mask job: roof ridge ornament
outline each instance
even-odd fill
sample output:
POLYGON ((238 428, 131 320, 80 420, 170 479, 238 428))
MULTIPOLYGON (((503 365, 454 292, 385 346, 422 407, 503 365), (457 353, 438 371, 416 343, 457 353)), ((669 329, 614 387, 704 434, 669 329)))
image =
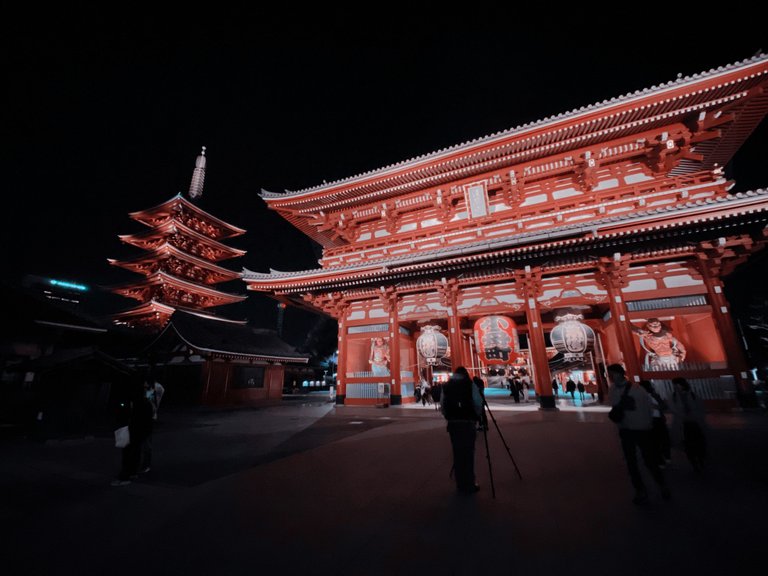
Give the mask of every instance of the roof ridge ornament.
POLYGON ((205 177, 206 159, 205 152, 206 154, 206 146, 202 146, 201 152, 196 159, 189 191, 190 198, 194 200, 198 198, 202 195, 205 177))

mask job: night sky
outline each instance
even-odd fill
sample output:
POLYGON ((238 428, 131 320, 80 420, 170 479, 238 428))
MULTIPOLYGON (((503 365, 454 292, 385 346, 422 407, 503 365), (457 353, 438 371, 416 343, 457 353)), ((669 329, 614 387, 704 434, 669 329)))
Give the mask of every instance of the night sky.
MULTIPOLYGON (((106 258, 131 258, 138 250, 120 243, 116 235, 142 230, 127 213, 156 205, 188 188, 196 155, 204 144, 208 149, 208 168, 201 208, 249 232, 227 243, 249 251, 245 257, 224 263, 231 268, 296 270, 317 267, 318 247, 264 206, 257 192, 294 190, 353 175, 639 89, 745 59, 768 46, 763 20, 750 12, 665 14, 655 5, 612 13, 613 25, 595 23, 592 4, 584 4, 573 14, 559 16, 554 8, 538 16, 466 6, 467 13, 439 8, 430 14, 361 11, 248 9, 217 13, 212 7, 165 16, 131 6, 134 12, 118 15, 69 9, 58 13, 8 15, 0 25, 5 66, 2 154, 2 253, 4 274, 13 277, 31 273, 100 285, 125 282, 139 277, 108 264, 106 258)), ((728 171, 740 191, 768 185, 765 164, 768 127, 765 121, 734 159, 728 171)), ((275 314, 273 301, 253 295, 247 304, 219 309, 221 313, 273 327, 275 314)), ((296 341, 313 320, 291 309, 286 317, 289 339, 296 341)), ((225 286, 225 290, 246 292, 243 283, 225 286)))

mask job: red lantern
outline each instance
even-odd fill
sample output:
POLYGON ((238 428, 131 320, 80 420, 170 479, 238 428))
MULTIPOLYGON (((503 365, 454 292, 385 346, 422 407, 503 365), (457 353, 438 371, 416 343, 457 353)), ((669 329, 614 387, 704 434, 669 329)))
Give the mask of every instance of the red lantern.
POLYGON ((515 322, 506 316, 493 315, 480 318, 475 322, 474 329, 475 342, 478 354, 482 362, 487 365, 500 364, 505 365, 511 363, 519 349, 519 341, 515 322))

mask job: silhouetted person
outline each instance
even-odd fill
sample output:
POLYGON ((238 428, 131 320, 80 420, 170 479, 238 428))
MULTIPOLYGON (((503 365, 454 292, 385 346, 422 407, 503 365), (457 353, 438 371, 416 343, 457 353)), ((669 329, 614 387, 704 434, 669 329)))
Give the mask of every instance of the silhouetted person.
POLYGON ((559 387, 558 382, 556 378, 553 378, 552 383, 552 387, 554 396, 556 399, 559 395, 558 391, 559 387))
POLYGON ((479 488, 475 482, 474 463, 474 457, 476 430, 483 408, 481 394, 470 378, 466 368, 458 367, 447 383, 442 387, 441 396, 441 410, 447 421, 447 430, 450 436, 453 452, 453 460, 456 485, 459 492, 466 493, 476 492, 479 488))
POLYGON ((580 396, 580 400, 583 402, 584 401, 584 397, 585 387, 583 382, 579 381, 577 384, 577 389, 580 396))
POLYGON ((666 404, 659 394, 655 390, 651 382, 647 380, 641 380, 640 385, 650 396, 653 407, 652 411, 653 419, 653 430, 654 444, 656 448, 660 466, 665 469, 667 463, 671 461, 671 450, 670 435, 666 423, 664 412, 666 404))
POLYGON ((706 461, 707 446, 705 432, 705 423, 703 407, 699 399, 691 389, 690 385, 685 378, 677 377, 672 380, 675 390, 672 400, 675 418, 674 425, 678 435, 682 435, 683 446, 690 463, 696 472, 703 472, 706 461))
MULTIPOLYGON (((130 443, 123 448, 121 469, 117 480, 112 482, 112 486, 121 486, 130 484, 131 478, 138 474, 142 456, 142 452, 146 449, 145 442, 151 437, 154 411, 153 406, 144 387, 140 384, 131 388, 131 395, 125 404, 126 413, 130 436, 130 443)), ((121 425, 125 423, 117 422, 121 425)))
POLYGON ((434 382, 431 388, 431 394, 433 401, 435 404, 435 409, 438 410, 440 409, 441 393, 442 386, 434 382))
POLYGON ((609 378, 612 383, 610 394, 611 405, 615 406, 622 402, 625 406, 623 419, 618 424, 622 449, 635 492, 633 503, 642 504, 648 500, 648 494, 639 469, 637 457, 637 449, 641 452, 645 465, 660 488, 662 497, 667 500, 671 496, 658 461, 652 435, 652 404, 646 391, 638 385, 634 385, 626 379, 624 367, 619 364, 611 364, 607 369, 609 378))
POLYGON ((518 390, 520 399, 523 402, 528 402, 528 389, 527 384, 519 380, 515 380, 515 384, 518 390))
POLYGON ((520 403, 520 389, 519 380, 516 378, 513 379, 509 379, 510 387, 510 394, 514 399, 515 403, 520 403))
POLYGON ((566 383, 566 392, 572 396, 572 399, 575 403, 575 397, 576 385, 574 381, 573 381, 570 377, 566 383))

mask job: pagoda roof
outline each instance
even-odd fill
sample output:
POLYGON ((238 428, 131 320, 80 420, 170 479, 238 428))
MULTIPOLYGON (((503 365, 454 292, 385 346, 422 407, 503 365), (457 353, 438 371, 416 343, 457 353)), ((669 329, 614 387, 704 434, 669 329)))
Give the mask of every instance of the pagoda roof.
POLYGON ((115 321, 120 321, 129 318, 135 318, 140 316, 153 315, 158 314, 164 316, 170 316, 175 311, 174 307, 160 302, 156 300, 152 299, 147 302, 142 303, 136 306, 117 313, 112 316, 115 321))
POLYGON ((217 290, 210 287, 186 280, 167 273, 162 271, 158 271, 137 281, 112 286, 107 289, 119 293, 135 288, 155 285, 168 284, 177 287, 186 291, 210 296, 228 301, 228 303, 238 302, 246 299, 247 296, 233 294, 217 290))
POLYGON ((732 122, 719 126, 720 137, 696 145, 696 152, 704 158, 701 162, 685 161, 674 170, 674 174, 689 173, 725 165, 768 111, 768 93, 760 87, 768 81, 768 55, 761 54, 746 60, 675 80, 560 114, 347 178, 300 190, 275 193, 262 190, 260 195, 271 208, 282 211, 285 218, 315 240, 326 246, 339 244, 316 231, 303 215, 340 209, 354 205, 368 203, 486 172, 585 147, 697 117, 702 113, 726 110, 735 116, 732 122))
POLYGON ((153 226, 152 219, 168 214, 172 218, 173 211, 174 207, 181 205, 198 215, 203 219, 208 221, 221 229, 223 233, 216 237, 219 239, 232 237, 244 234, 246 230, 235 226, 224 221, 214 216, 203 210, 187 199, 180 193, 162 203, 147 209, 128 213, 131 218, 146 225, 153 226))
POLYGON ((164 237, 179 232, 203 243, 216 248, 220 251, 229 255, 218 259, 219 260, 235 257, 239 257, 245 255, 247 251, 228 246, 211 238, 199 233, 173 218, 171 218, 160 226, 133 234, 118 235, 121 241, 136 246, 141 247, 143 241, 164 237))
POLYGON ((140 255, 134 258, 124 260, 108 259, 108 262, 113 265, 122 267, 133 271, 134 265, 161 259, 168 256, 174 256, 181 260, 213 272, 225 277, 226 280, 233 280, 241 277, 241 273, 217 265, 205 259, 199 258, 181 250, 166 242, 152 251, 140 255))
POLYGON ((142 303, 113 315, 112 318, 118 320, 129 318, 134 318, 142 316, 158 314, 169 317, 175 312, 179 310, 202 317, 238 324, 246 324, 245 320, 240 321, 236 320, 227 319, 208 311, 193 310, 182 306, 167 304, 151 298, 148 302, 142 303))
POLYGON ((308 356, 300 354, 291 346, 280 338, 275 330, 255 328, 244 323, 233 322, 203 314, 176 310, 162 332, 149 348, 155 347, 171 335, 180 339, 196 352, 224 357, 307 364, 309 360, 308 356))
POLYGON ((270 290, 302 290, 323 289, 335 285, 364 285, 404 273, 466 264, 479 261, 526 256, 535 257, 538 253, 562 250, 581 245, 588 245, 619 238, 630 238, 654 232, 714 223, 729 218, 760 214, 763 221, 768 213, 768 190, 759 189, 726 196, 696 200, 687 203, 646 210, 639 210, 578 224, 571 224, 540 231, 524 233, 506 237, 381 259, 370 263, 347 265, 330 268, 287 272, 272 270, 268 273, 259 273, 243 268, 243 278, 249 285, 249 289, 270 290))

